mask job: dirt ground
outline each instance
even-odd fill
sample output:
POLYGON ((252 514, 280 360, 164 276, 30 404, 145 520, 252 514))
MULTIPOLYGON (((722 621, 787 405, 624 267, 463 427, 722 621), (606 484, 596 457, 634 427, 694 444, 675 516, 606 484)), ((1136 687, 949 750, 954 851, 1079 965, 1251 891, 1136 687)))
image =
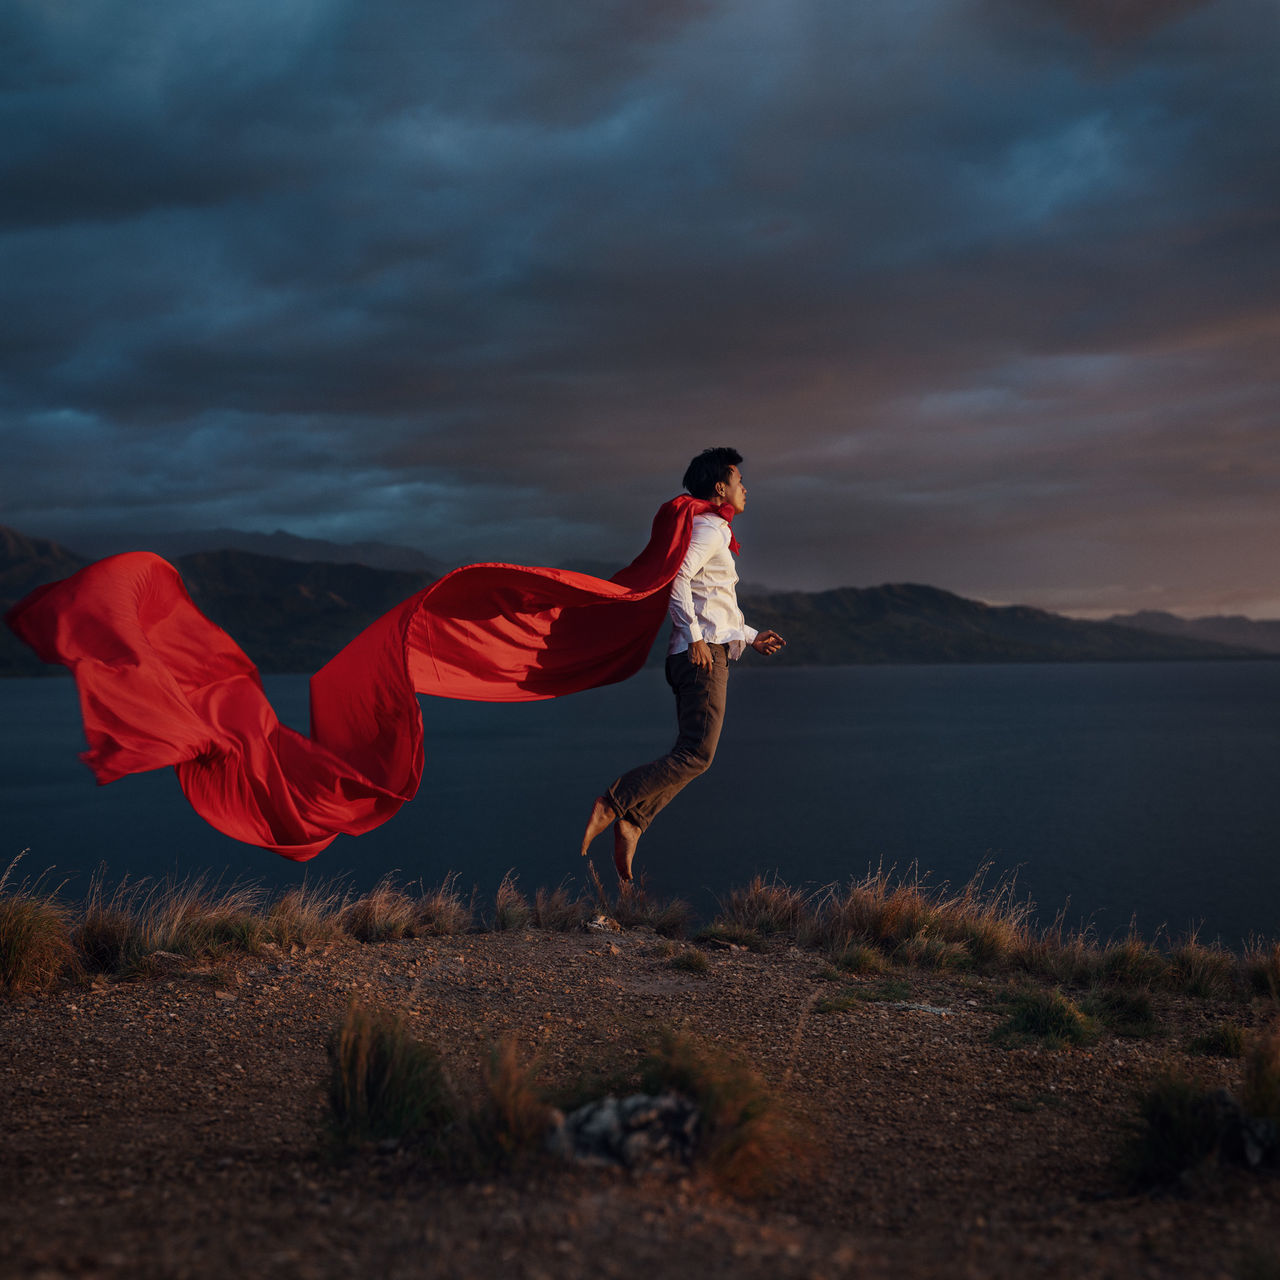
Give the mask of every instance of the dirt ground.
POLYGON ((1209 1168, 1173 1193, 1131 1194, 1116 1172, 1116 1152, 1135 1111, 1135 1093, 1167 1062, 1190 1064, 1207 1083, 1238 1087, 1239 1063, 1186 1055, 1188 1040, 1226 1017, 1256 1023, 1268 1010, 1171 996, 1157 1000, 1161 1034, 1141 1041, 1105 1035, 1089 1049, 1006 1048, 991 1042, 1004 980, 903 971, 910 991, 895 1003, 862 999, 843 1012, 820 1012, 817 1001, 846 987, 875 992, 880 976, 830 980, 819 957, 784 946, 767 954, 717 947, 705 975, 672 969, 669 946, 645 930, 613 935, 525 931, 245 956, 129 982, 109 980, 0 1003, 0 1273, 5 1277, 473 1277, 768 1277, 1280 1277, 1280 1178, 1209 1168), (513 1033, 550 1084, 640 1060, 663 1026, 683 1029, 748 1058, 805 1120, 811 1154, 804 1172, 766 1200, 735 1201, 697 1172, 630 1173, 546 1162, 522 1172, 459 1183, 429 1170, 410 1150, 369 1150, 336 1161, 322 1143, 328 1066, 324 1044, 354 996, 404 1009, 421 1034, 443 1048, 458 1079, 473 1078, 490 1042, 513 1033))

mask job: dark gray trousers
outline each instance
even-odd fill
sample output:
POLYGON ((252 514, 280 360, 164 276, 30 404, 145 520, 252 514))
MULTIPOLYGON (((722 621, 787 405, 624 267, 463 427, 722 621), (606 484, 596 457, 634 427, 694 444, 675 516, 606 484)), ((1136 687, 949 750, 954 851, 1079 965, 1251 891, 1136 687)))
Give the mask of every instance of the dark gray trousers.
POLYGON ((713 662, 710 669, 695 667, 686 651, 668 656, 666 663, 666 679, 676 697, 678 737, 668 754, 628 772, 615 781, 606 793, 618 815, 644 831, 659 811, 668 804, 681 789, 710 766, 717 746, 725 714, 729 659, 726 645, 710 644, 713 662))

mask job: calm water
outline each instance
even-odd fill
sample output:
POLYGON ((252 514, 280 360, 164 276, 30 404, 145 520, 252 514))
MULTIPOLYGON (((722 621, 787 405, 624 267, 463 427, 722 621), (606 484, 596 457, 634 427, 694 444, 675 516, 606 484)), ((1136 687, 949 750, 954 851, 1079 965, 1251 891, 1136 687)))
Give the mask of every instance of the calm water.
MULTIPOLYGON (((654 893, 688 896, 704 915, 714 909, 714 895, 760 871, 803 886, 847 879, 876 864, 918 865, 934 881, 963 882, 984 862, 1011 873, 1048 918, 1065 906, 1072 924, 1091 918, 1104 935, 1136 921, 1144 934, 1196 925, 1234 946, 1249 933, 1280 934, 1280 663, 735 669, 724 740, 715 767, 674 802, 642 841, 638 863, 654 893)), ((384 827, 361 838, 342 837, 310 864, 295 864, 220 836, 193 815, 169 770, 97 787, 76 754, 83 746, 73 685, 66 679, 0 681, 0 867, 26 847, 23 869, 33 875, 51 866, 73 895, 103 861, 109 878, 198 871, 282 886, 308 875, 340 876, 362 889, 386 873, 435 883, 452 871, 487 897, 509 867, 528 889, 583 875, 577 847, 590 800, 622 770, 664 751, 674 733, 671 699, 659 672, 647 671, 627 684, 551 702, 511 706, 424 700, 428 767, 419 796, 384 827)), ((265 681, 281 719, 306 729, 307 677, 286 675, 265 681)), ((610 867, 606 835, 594 860, 603 872, 610 867)))

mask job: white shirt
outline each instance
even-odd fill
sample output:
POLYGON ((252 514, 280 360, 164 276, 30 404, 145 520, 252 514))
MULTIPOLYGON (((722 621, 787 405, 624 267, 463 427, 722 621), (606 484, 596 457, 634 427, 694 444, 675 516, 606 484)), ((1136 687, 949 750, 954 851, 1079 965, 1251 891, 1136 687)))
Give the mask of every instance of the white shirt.
POLYGON ((730 657, 737 659, 758 634, 756 630, 746 625, 736 599, 737 571, 729 546, 732 535, 728 521, 711 512, 693 517, 691 540, 682 565, 670 588, 669 613, 673 623, 668 651, 669 655, 685 651, 697 640, 728 645, 730 657))

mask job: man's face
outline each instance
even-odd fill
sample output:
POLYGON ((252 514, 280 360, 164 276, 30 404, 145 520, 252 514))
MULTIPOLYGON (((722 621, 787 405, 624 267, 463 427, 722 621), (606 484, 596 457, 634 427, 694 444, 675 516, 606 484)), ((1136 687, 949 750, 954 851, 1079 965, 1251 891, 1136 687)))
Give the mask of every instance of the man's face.
POLYGON ((720 502, 730 504, 736 513, 740 513, 745 509, 746 497, 746 489, 739 468, 735 465, 730 468, 729 479, 718 483, 716 489, 720 502))

